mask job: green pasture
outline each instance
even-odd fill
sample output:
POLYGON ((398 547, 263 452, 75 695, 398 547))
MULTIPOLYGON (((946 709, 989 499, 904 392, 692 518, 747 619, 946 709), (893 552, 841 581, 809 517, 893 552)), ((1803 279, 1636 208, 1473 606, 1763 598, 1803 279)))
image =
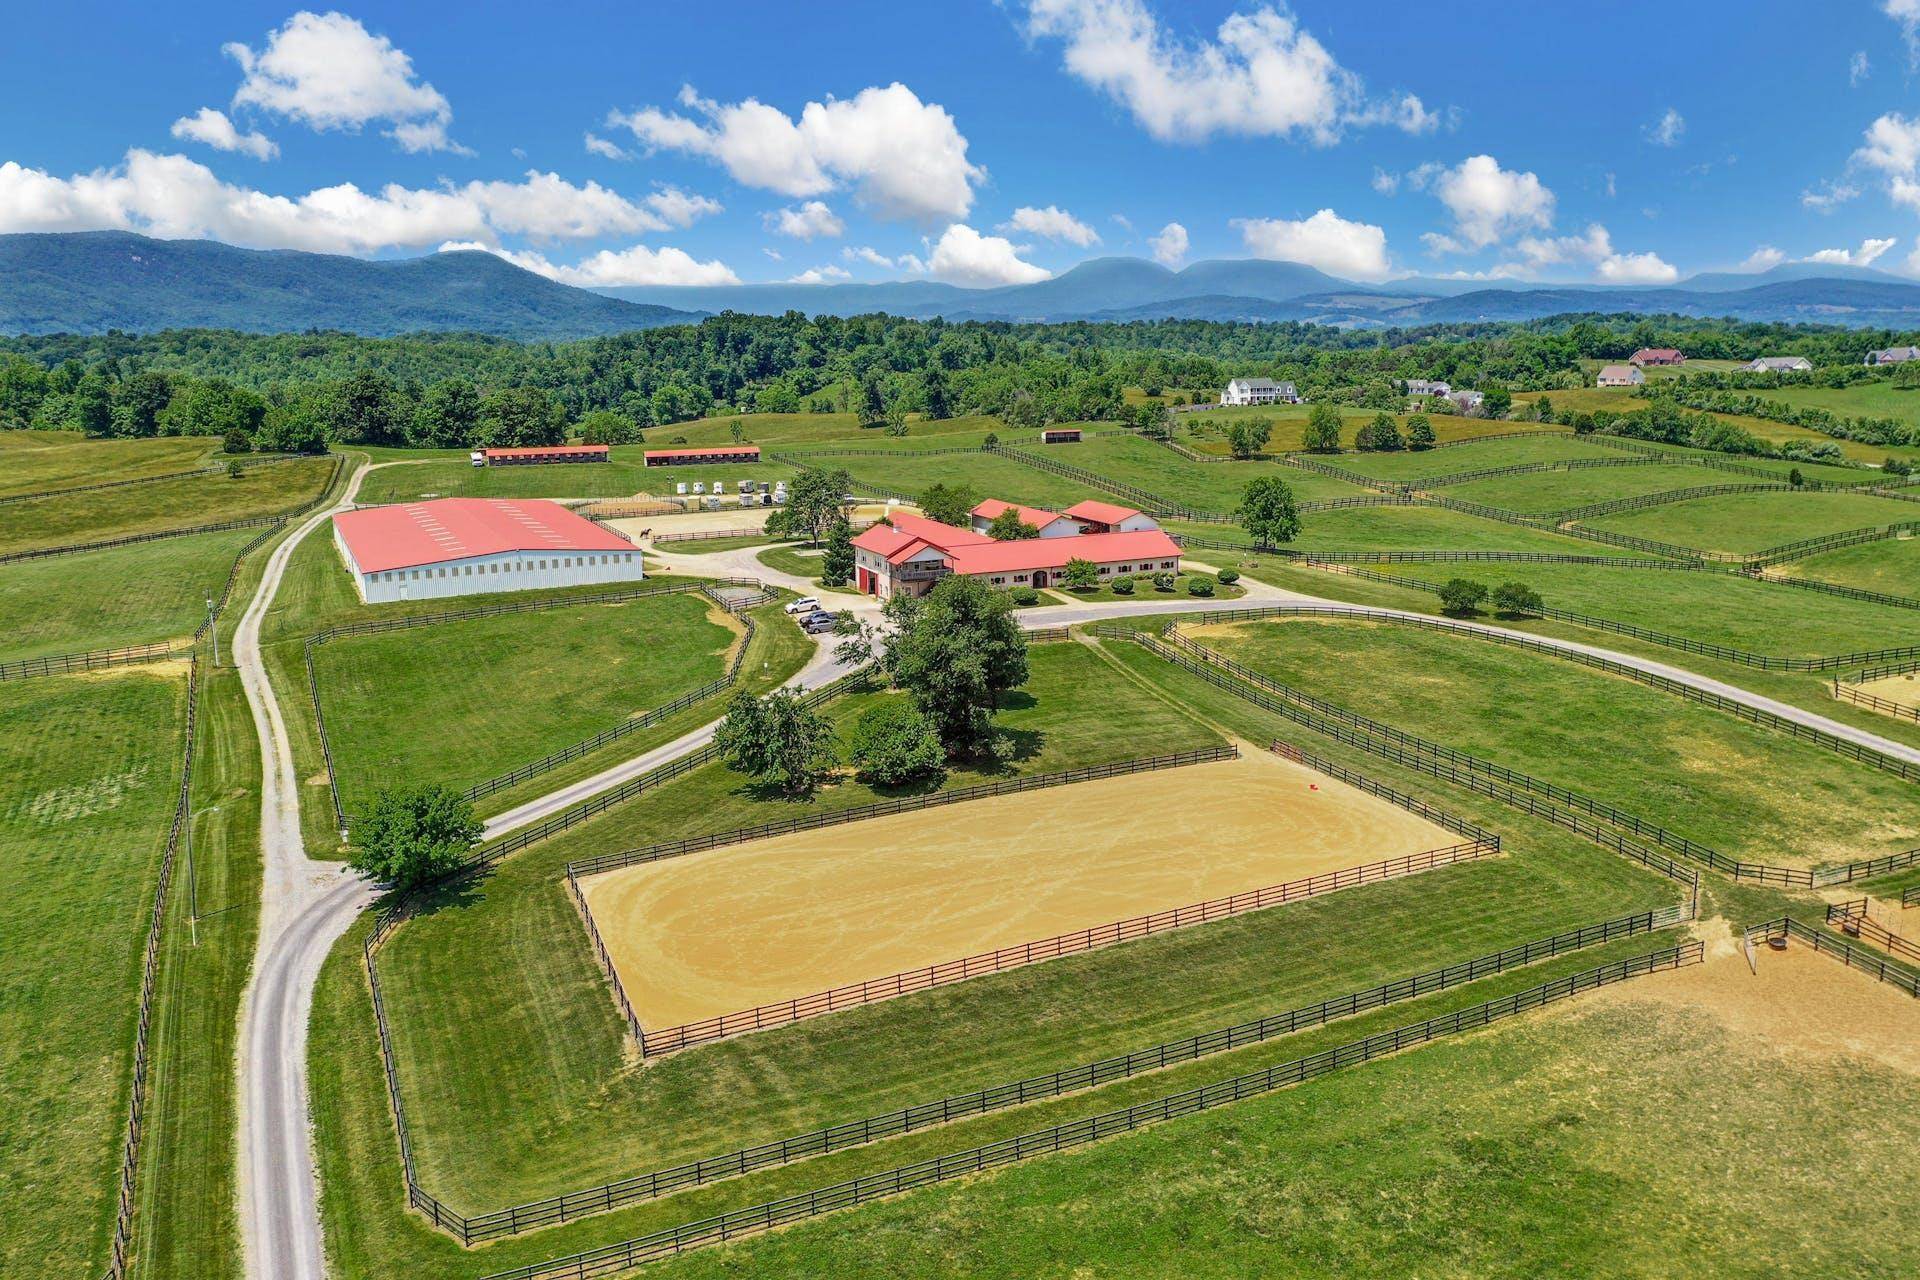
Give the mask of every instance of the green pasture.
POLYGON ((0 614, 10 621, 0 633, 0 661, 185 638, 206 618, 206 597, 219 595, 238 552, 262 530, 246 528, 0 565, 0 614))
POLYGON ((721 676, 737 633, 711 617, 718 609, 697 591, 609 604, 585 604, 336 639, 314 649, 314 663, 343 802, 350 816, 396 778, 465 788, 592 736, 721 676))
MULTIPOLYGON (((1226 434, 1231 423, 1238 418, 1264 418, 1272 424, 1272 436, 1266 448, 1269 454, 1302 450, 1310 406, 1227 407, 1176 415, 1176 439, 1199 451, 1224 455, 1230 451, 1226 434)), ((1548 424, 1527 423, 1445 414, 1428 414, 1437 442, 1443 443, 1524 432, 1557 429, 1548 424)), ((1357 431, 1379 413, 1345 405, 1341 409, 1343 448, 1351 452, 1357 431)), ((1407 413, 1390 414, 1404 433, 1407 413)))
POLYGON ((1761 491, 1692 499, 1678 503, 1597 517, 1584 523, 1591 527, 1708 551, 1750 553, 1829 534, 1920 519, 1920 504, 1840 492, 1761 491))
POLYGON ((1496 477, 1447 487, 1445 495, 1521 513, 1544 515, 1594 503, 1722 484, 1765 483, 1701 467, 1676 464, 1653 463, 1645 466, 1600 467, 1496 477))
POLYGON ((1920 598, 1920 535, 1859 544, 1776 566, 1768 572, 1789 576, 1800 577, 1910 598, 1920 598))
POLYGON ((90 676, 49 677, 0 684, 0 931, 7 960, 0 979, 0 1098, 0 1184, 7 1187, 7 1211, 0 1215, 0 1274, 26 1276, 98 1276, 107 1265, 127 1113, 142 957, 168 826, 177 800, 186 697, 183 669, 172 664, 90 676))
POLYGON ((1112 494, 1092 486, 1046 472, 1000 455, 981 453, 967 453, 924 457, 884 458, 855 457, 824 459, 823 464, 846 470, 854 482, 916 495, 935 483, 970 486, 981 498, 991 497, 1059 510, 1083 500, 1118 501, 1112 494))
POLYGON ((306 458, 245 467, 237 478, 218 473, 99 491, 32 499, 0 507, 0 554, 50 547, 92 543, 140 534, 285 513, 316 498, 332 471, 332 458, 306 458))
POLYGON ((43 430, 0 430, 0 496, 42 492, 185 471, 204 465, 219 442, 199 437, 168 437, 149 439, 90 439, 75 432, 43 430))
POLYGON ((1496 437, 1444 449, 1382 453, 1359 453, 1327 459, 1335 465, 1380 479, 1415 483, 1429 479, 1468 471, 1578 459, 1618 457, 1618 452, 1568 434, 1547 436, 1523 435, 1508 439, 1496 437))
POLYGON ((724 482, 730 496, 741 479, 774 480, 790 477, 795 469, 775 463, 727 464, 693 467, 645 467, 639 446, 618 446, 610 462, 488 467, 473 467, 464 455, 415 462, 399 451, 381 460, 403 462, 372 471, 363 483, 358 499, 364 503, 406 502, 443 497, 579 499, 621 499, 639 495, 672 496, 675 481, 724 482))
POLYGON ((1138 435, 1091 437, 1076 445, 1034 447, 1032 451, 1201 511, 1231 512, 1238 507, 1246 485, 1256 478, 1273 476, 1285 481, 1300 501, 1354 496, 1368 491, 1358 485, 1268 459, 1197 463, 1138 435))
MULTIPOLYGON (((1294 550, 1314 552, 1413 549, 1534 551, 1547 553, 1628 555, 1632 552, 1597 547, 1594 542, 1531 527, 1490 520, 1435 506, 1414 505, 1398 506, 1382 505, 1309 512, 1302 516, 1302 533, 1290 546, 1294 550)), ((1170 532, 1233 540, 1248 538, 1237 525, 1210 525, 1171 521, 1165 523, 1170 532)), ((1207 548, 1197 554, 1219 555, 1207 548)))

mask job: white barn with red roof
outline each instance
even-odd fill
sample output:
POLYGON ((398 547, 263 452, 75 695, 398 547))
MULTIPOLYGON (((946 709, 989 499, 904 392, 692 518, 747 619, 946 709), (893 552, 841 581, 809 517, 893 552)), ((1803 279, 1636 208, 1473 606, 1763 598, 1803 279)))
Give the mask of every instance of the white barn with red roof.
POLYGON ((452 498, 354 510, 333 515, 334 540, 364 602, 370 603, 636 581, 644 578, 641 552, 626 539, 550 501, 452 498))
POLYGON ((1081 558, 1094 564, 1100 578, 1180 570, 1179 545, 1141 512, 1102 503, 1080 504, 1100 508, 1106 520, 1019 507, 1024 522, 1044 531, 1040 537, 998 542, 981 529, 1010 504, 991 499, 972 510, 974 528, 962 529, 919 516, 897 513, 853 539, 857 588, 885 599, 897 594, 923 595, 942 578, 954 574, 984 578, 990 585, 1006 589, 1057 586, 1068 562, 1081 558))

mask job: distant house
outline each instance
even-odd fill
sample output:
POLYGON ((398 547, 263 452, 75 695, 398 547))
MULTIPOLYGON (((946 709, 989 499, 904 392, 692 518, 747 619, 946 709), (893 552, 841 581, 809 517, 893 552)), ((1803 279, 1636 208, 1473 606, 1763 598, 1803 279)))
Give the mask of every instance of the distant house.
POLYGON ((1451 394, 1452 388, 1447 382, 1434 380, 1416 379, 1408 379, 1403 384, 1407 394, 1412 397, 1444 397, 1451 394))
POLYGON ((1278 382, 1265 378, 1236 378, 1229 382, 1220 399, 1220 405, 1253 405, 1277 403, 1299 403, 1300 399, 1294 384, 1290 382, 1278 382))
POLYGON ((1813 367, 1810 361, 1803 357, 1793 356, 1791 357, 1760 357, 1741 367, 1743 371, 1781 373, 1810 371, 1813 367))
POLYGON ((1604 388, 1637 386, 1645 383, 1645 376, 1641 369, 1632 365, 1607 365, 1601 369, 1597 378, 1597 386, 1604 388))
POLYGON ((1920 358, 1920 347, 1906 346, 1870 351, 1863 360, 1865 365, 1872 366, 1903 363, 1920 358))
POLYGON ((1628 363, 1642 367, 1655 366, 1680 365, 1685 362, 1685 357, 1679 350, 1670 348, 1643 348, 1630 355, 1628 363))
POLYGON ((1445 398, 1450 401, 1461 414, 1471 414, 1481 411, 1484 406, 1484 394, 1477 391, 1463 390, 1451 392, 1445 398))

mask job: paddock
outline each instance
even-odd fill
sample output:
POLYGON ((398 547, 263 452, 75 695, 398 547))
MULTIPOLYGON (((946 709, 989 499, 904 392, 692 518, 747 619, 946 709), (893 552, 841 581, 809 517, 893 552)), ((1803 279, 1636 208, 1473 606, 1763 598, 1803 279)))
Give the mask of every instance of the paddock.
POLYGON ((1263 751, 1249 749, 1242 758, 1021 793, 783 836, 625 868, 581 880, 582 894, 636 1015, 646 1029, 671 1028, 1136 917, 1457 844, 1463 838, 1398 807, 1263 751))

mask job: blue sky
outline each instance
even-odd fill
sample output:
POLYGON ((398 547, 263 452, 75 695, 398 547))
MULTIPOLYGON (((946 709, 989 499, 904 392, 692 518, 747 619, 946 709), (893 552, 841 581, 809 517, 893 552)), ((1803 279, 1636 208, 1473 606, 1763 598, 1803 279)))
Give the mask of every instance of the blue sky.
POLYGON ((358 5, 30 6, 12 14, 0 85, 0 232, 103 228, 389 258, 478 244, 569 283, 609 285, 931 277, 974 286, 1038 279, 1096 255, 1287 258, 1363 281, 1417 273, 1642 284, 1814 256, 1920 275, 1920 0, 1585 5, 1431 2, 1300 0, 1290 5, 1161 0, 957 0, 915 5, 854 0, 819 6, 713 0, 703 5, 358 5))

